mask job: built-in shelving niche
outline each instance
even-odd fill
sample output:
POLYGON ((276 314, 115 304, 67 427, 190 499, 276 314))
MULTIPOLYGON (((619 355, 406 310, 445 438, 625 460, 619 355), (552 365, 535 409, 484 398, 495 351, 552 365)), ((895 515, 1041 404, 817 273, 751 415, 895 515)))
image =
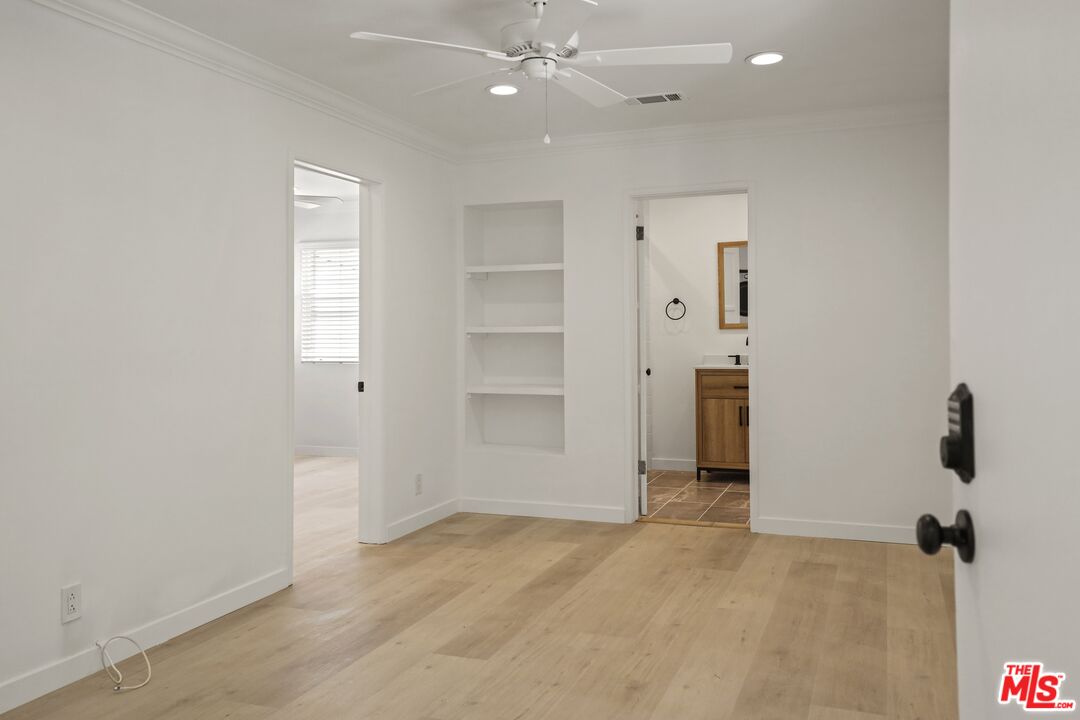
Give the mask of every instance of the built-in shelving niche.
POLYGON ((532 452, 562 452, 564 447, 563 322, 564 311, 563 262, 563 211, 561 202, 471 206, 465 207, 465 302, 466 440, 471 448, 532 452))

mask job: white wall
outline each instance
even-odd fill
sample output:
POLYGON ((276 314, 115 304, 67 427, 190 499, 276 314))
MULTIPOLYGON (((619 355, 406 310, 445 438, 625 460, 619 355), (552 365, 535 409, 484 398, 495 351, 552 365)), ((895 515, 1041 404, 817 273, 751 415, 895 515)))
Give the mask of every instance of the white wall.
POLYGON ((649 316, 649 365, 652 370, 649 382, 651 425, 650 466, 659 469, 692 470, 696 467, 694 366, 701 364, 703 355, 748 354, 745 329, 719 329, 719 316, 717 243, 748 240, 748 211, 746 194, 733 194, 655 199, 647 202, 646 239, 650 243, 649 316), (676 297, 686 304, 686 316, 677 322, 668 318, 665 311, 667 302, 676 297))
POLYGON ((626 519, 633 485, 633 313, 629 298, 634 268, 630 193, 640 189, 667 192, 726 183, 749 183, 754 286, 751 378, 755 424, 753 527, 762 531, 912 541, 914 520, 923 512, 948 509, 948 477, 937 463, 937 442, 944 427, 943 400, 948 391, 946 213, 946 125, 943 115, 921 121, 841 129, 678 142, 619 143, 599 149, 574 148, 473 163, 463 169, 464 204, 562 198, 565 218, 566 456, 492 455, 478 472, 462 477, 463 507, 606 519, 626 519), (519 181, 522 167, 528 167, 530 182, 519 181))
POLYGON ((359 411, 356 384, 360 377, 357 363, 301 363, 300 358, 300 326, 299 303, 300 276, 299 247, 306 241, 346 241, 359 242, 360 207, 359 200, 351 199, 345 203, 309 209, 297 209, 294 214, 295 240, 297 247, 294 263, 294 326, 296 330, 294 341, 295 384, 294 389, 294 443, 297 453, 339 456, 356 455, 359 429, 359 411))
POLYGON ((288 337, 288 211, 290 154, 384 182, 386 247, 378 256, 380 289, 395 310, 377 337, 383 373, 368 380, 384 397, 385 498, 388 521, 414 522, 456 499, 454 367, 454 271, 452 177, 448 163, 293 101, 27 0, 0 2, 0 141, 9 171, 1 176, 0 346, 3 350, 0 473, 0 710, 98 668, 93 640, 134 629, 145 642, 155 643, 284 586, 290 581, 290 408, 286 392, 293 366, 288 337), (59 624, 59 587, 75 580, 83 583, 84 617, 68 626, 59 624), (425 493, 414 497, 412 477, 424 471, 425 493))

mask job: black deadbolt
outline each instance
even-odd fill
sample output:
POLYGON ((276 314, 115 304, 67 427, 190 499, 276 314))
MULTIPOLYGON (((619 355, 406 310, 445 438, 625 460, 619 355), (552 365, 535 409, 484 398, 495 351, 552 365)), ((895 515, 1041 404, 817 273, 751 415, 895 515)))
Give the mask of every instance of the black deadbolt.
POLYGON ((966 384, 960 383, 948 398, 948 435, 941 438, 939 452, 943 467, 954 470, 963 482, 970 483, 975 476, 974 432, 973 421, 973 397, 966 384))
POLYGON ((972 519, 967 510, 961 510, 957 512, 954 525, 943 527, 933 514, 926 514, 920 517, 917 523, 916 530, 917 541, 920 548, 925 554, 932 555, 936 554, 943 544, 954 545, 961 560, 966 563, 971 563, 975 555, 975 533, 972 519))

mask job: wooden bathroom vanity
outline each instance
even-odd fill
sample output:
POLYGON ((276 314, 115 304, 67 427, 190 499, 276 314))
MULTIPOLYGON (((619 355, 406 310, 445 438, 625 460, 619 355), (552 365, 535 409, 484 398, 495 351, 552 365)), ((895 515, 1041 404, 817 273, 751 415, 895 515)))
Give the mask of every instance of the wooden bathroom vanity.
POLYGON ((749 432, 750 420, 748 367, 732 366, 720 368, 699 368, 695 369, 696 403, 696 455, 697 475, 700 482, 702 470, 738 469, 749 470, 749 432))

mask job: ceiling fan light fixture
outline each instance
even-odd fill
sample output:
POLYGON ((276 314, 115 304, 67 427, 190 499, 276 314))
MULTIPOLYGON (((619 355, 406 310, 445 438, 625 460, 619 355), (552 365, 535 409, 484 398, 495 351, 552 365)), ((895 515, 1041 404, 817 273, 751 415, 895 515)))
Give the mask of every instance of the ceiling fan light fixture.
POLYGON ((749 56, 744 60, 748 63, 757 66, 764 66, 773 65, 779 63, 784 59, 784 55, 780 52, 776 51, 762 51, 749 56))
POLYGON ((535 17, 505 26, 502 30, 499 50, 472 47, 430 40, 363 31, 353 32, 351 37, 365 41, 379 41, 415 48, 425 48, 478 56, 504 64, 500 69, 447 83, 415 94, 422 95, 454 87, 486 77, 500 78, 486 87, 487 92, 499 96, 515 95, 521 87, 510 83, 506 78, 545 81, 545 109, 548 85, 554 79, 557 86, 598 108, 605 108, 625 103, 627 96, 579 70, 593 67, 680 66, 726 64, 732 60, 732 43, 707 43, 687 45, 617 48, 600 51, 579 51, 578 31, 600 4, 595 0, 524 0, 535 8, 535 17))
POLYGON ((519 90, 515 85, 507 83, 497 83, 487 87, 487 92, 496 96, 510 96, 516 94, 519 90))

